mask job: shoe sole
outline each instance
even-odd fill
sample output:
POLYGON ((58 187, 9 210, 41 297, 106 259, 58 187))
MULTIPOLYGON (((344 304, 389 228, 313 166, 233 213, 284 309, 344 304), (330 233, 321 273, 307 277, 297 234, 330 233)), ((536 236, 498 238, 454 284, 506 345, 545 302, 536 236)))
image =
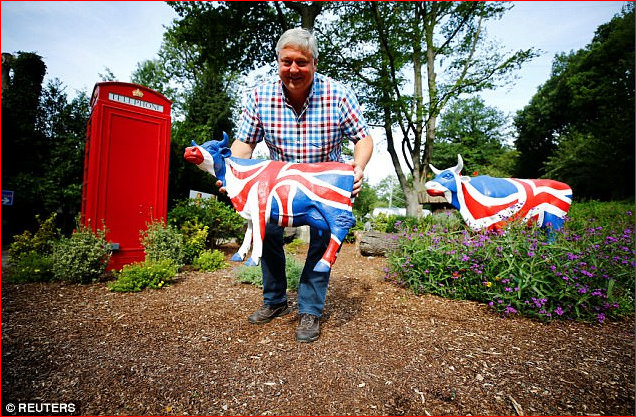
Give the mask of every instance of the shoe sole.
POLYGON ((306 339, 296 338, 297 342, 304 343, 311 343, 319 339, 319 335, 316 336, 311 338, 306 339))
POLYGON ((276 318, 284 316, 290 313, 292 308, 288 306, 286 309, 275 315, 270 318, 263 320, 253 320, 250 316, 248 319, 249 323, 254 324, 259 324, 257 325, 265 324, 270 322, 276 318))

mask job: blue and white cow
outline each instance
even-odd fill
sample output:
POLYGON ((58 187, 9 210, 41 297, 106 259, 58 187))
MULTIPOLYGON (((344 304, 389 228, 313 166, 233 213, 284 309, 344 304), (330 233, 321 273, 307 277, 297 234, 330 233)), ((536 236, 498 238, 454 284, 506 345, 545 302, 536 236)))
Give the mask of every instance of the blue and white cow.
POLYGON ((458 209, 466 224, 475 231, 482 229, 499 229, 510 220, 521 219, 530 222, 535 222, 541 227, 556 230, 561 228, 572 201, 572 190, 567 184, 553 180, 539 179, 496 178, 485 175, 472 177, 462 176, 463 160, 458 154, 458 164, 454 167, 444 170, 438 170, 433 165, 429 165, 437 177, 425 184, 428 194, 432 196, 444 196, 448 202, 458 209))

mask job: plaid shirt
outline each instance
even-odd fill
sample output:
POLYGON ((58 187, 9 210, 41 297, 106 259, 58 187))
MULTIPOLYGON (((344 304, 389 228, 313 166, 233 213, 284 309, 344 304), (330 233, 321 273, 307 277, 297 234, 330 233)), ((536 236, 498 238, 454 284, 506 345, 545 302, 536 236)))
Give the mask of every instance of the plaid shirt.
POLYGON ((259 85, 248 95, 246 106, 242 114, 237 139, 250 144, 258 143, 264 139, 269 149, 271 159, 292 162, 308 163, 332 161, 341 161, 341 144, 346 138, 355 143, 359 140, 369 136, 369 128, 363 116, 358 102, 353 92, 331 78, 315 73, 313 83, 308 97, 299 115, 287 101, 283 91, 283 84, 279 78, 259 85))

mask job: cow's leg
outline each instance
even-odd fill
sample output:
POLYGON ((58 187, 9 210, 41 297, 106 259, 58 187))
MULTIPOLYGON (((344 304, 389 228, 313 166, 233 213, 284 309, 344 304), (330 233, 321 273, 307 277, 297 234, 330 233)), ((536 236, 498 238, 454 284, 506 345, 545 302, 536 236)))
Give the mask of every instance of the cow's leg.
POLYGON ((242 244, 236 253, 232 256, 231 261, 240 262, 244 260, 248 252, 252 242, 252 233, 253 229, 252 224, 252 220, 249 220, 245 234, 242 244))
POLYGON ((261 210, 259 206, 259 201, 254 197, 250 206, 250 211, 255 214, 252 217, 252 223, 253 227, 252 234, 252 243, 253 241, 251 257, 245 262, 245 266, 255 266, 259 265, 263 250, 263 242, 265 231, 265 226, 269 216, 265 212, 265 210, 261 210))
POLYGON ((563 227, 564 222, 564 218, 558 216, 552 213, 546 212, 543 219, 541 226, 546 232, 547 242, 554 243, 556 236, 556 232, 563 227))
POLYGON ((338 253, 345 238, 348 233, 349 229, 355 225, 355 218, 351 212, 347 212, 344 214, 340 214, 335 220, 335 225, 331 224, 331 237, 327 248, 323 256, 314 268, 314 271, 319 272, 328 272, 333 264, 334 264, 338 253))

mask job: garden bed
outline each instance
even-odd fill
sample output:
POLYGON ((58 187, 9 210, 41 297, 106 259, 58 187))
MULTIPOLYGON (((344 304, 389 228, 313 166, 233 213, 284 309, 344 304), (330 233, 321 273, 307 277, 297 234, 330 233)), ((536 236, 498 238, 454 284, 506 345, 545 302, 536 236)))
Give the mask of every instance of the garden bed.
POLYGON ((309 345, 295 342, 296 312, 262 326, 249 325, 246 317, 261 304, 261 289, 236 282, 230 267, 213 273, 186 272, 171 287, 134 293, 113 293, 102 283, 87 285, 2 283, 2 401, 71 401, 78 404, 79 414, 204 415, 354 414, 359 415, 518 415, 634 415, 634 319, 597 324, 557 321, 546 324, 518 317, 505 319, 483 304, 415 295, 384 280, 385 258, 360 258, 352 244, 345 244, 334 267, 320 340, 309 345))

